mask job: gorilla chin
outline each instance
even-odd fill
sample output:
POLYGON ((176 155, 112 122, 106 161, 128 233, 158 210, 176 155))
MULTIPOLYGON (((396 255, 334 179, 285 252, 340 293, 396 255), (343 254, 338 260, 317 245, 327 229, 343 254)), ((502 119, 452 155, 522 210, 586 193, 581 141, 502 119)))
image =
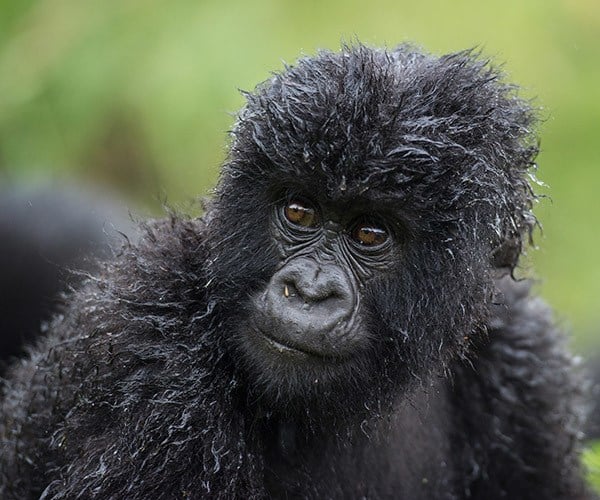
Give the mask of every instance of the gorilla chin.
MULTIPOLYGON (((308 333, 304 330, 299 330, 297 324, 291 325, 287 321, 261 315, 253 320, 246 322, 235 337, 235 341, 239 343, 241 356, 245 359, 251 382, 267 390, 266 397, 275 393, 274 402, 279 405, 289 403, 289 396, 307 398, 307 387, 310 393, 319 394, 325 387, 341 383, 348 385, 348 373, 361 364, 358 360, 365 355, 368 348, 367 341, 353 342, 348 338, 363 330, 353 324, 337 324, 331 329, 312 330, 308 333), (346 351, 333 349, 329 339, 339 339, 339 344, 346 343, 346 351), (281 387, 285 385, 289 387, 282 394, 281 387)), ((355 374, 354 379, 360 378, 355 374)))

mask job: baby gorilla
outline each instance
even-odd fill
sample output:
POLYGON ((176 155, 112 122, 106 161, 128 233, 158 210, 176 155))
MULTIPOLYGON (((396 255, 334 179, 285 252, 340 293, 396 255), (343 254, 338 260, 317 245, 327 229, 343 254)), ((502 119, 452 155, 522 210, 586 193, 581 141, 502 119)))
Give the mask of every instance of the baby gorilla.
POLYGON ((537 152, 532 111, 487 63, 468 51, 436 58, 407 45, 390 52, 358 45, 304 59, 258 87, 240 113, 214 199, 200 220, 174 216, 147 225, 145 237, 85 284, 28 359, 11 368, 5 383, 0 422, 2 498, 240 498, 563 499, 588 498, 579 463, 580 383, 547 307, 511 276, 535 220, 530 211, 534 197, 527 180, 537 152))

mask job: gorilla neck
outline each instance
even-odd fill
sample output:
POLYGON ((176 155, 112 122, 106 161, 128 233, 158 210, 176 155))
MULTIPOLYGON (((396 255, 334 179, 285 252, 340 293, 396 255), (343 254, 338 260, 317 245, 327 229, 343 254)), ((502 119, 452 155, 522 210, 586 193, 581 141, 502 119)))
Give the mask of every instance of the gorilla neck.
POLYGON ((447 415, 448 397, 449 391, 446 380, 433 376, 428 384, 422 384, 408 391, 383 414, 373 412, 356 416, 340 425, 328 420, 323 422, 272 415, 265 416, 256 428, 264 447, 265 465, 265 479, 269 495, 276 498, 294 496, 330 496, 329 491, 344 491, 344 485, 336 482, 342 471, 348 478, 348 470, 352 470, 358 484, 365 484, 364 496, 391 496, 403 491, 402 498, 415 498, 412 485, 402 484, 394 485, 395 491, 376 491, 377 484, 386 484, 388 488, 394 483, 393 477, 408 477, 407 473, 414 474, 415 463, 424 464, 417 473, 419 478, 436 477, 430 471, 447 466, 450 455, 449 427, 453 424, 439 416, 447 415), (431 435, 432 431, 436 434, 434 440, 431 435))

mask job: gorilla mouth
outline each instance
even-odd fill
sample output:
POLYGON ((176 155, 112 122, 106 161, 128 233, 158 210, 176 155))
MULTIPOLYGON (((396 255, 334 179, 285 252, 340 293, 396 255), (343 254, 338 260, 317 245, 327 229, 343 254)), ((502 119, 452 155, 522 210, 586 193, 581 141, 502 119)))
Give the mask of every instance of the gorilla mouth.
POLYGON ((325 359, 329 357, 304 346, 300 346, 294 343, 288 343, 277 338, 260 328, 256 328, 255 331, 269 348, 274 350, 281 354, 313 358, 325 359))

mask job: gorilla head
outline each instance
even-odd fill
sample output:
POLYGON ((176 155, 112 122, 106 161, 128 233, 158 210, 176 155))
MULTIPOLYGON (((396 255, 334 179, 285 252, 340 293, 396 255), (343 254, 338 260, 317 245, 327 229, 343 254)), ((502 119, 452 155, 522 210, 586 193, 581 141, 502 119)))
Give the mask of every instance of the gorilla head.
POLYGON ((532 195, 524 176, 537 151, 530 136, 531 112, 529 106, 515 96, 512 87, 498 83, 498 73, 466 52, 435 59, 405 45, 392 52, 358 46, 304 60, 259 86, 239 115, 228 160, 223 170, 209 219, 210 281, 217 305, 231 312, 229 323, 236 333, 232 342, 254 387, 270 401, 301 404, 359 406, 382 398, 401 382, 426 375, 430 369, 443 371, 451 358, 463 355, 472 339, 481 336, 494 290, 493 278, 515 267, 523 240, 535 221, 530 213, 532 195))

